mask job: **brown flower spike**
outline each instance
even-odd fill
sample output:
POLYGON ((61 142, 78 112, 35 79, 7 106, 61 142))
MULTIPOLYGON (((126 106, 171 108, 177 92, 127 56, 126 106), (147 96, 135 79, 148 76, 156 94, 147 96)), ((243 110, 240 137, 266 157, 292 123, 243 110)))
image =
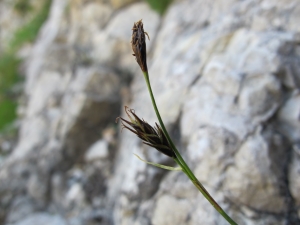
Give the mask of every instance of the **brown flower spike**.
POLYGON ((150 125, 145 121, 139 118, 135 113, 133 109, 129 109, 126 105, 125 107, 125 111, 128 116, 130 120, 130 121, 127 120, 121 117, 117 117, 116 123, 120 118, 124 129, 125 128, 136 134, 139 138, 143 140, 143 143, 157 149, 159 151, 167 156, 175 158, 175 154, 169 144, 160 126, 156 123, 156 127, 153 127, 150 125))
POLYGON ((135 53, 132 55, 136 57, 136 60, 140 67, 143 72, 148 72, 146 58, 146 43, 145 36, 146 34, 148 38, 150 41, 149 34, 148 36, 147 32, 144 32, 142 20, 138 21, 139 22, 134 23, 132 30, 133 31, 132 36, 131 44, 133 52, 135 53))

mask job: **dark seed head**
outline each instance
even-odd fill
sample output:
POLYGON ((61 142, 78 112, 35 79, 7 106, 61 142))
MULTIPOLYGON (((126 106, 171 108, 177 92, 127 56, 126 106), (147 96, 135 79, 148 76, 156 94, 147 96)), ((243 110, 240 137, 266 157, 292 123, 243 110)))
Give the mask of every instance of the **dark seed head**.
POLYGON ((145 120, 139 118, 135 113, 133 109, 129 109, 126 105, 125 107, 125 111, 128 116, 130 121, 127 120, 119 116, 116 120, 121 119, 122 124, 123 128, 125 128, 136 134, 139 138, 143 140, 143 143, 156 149, 167 156, 175 158, 176 156, 167 140, 167 139, 164 133, 161 128, 157 123, 155 127, 150 126, 145 120))
POLYGON ((140 67, 143 72, 147 72, 147 66, 146 57, 147 59, 146 50, 146 45, 145 36, 146 34, 148 38, 150 41, 148 34, 145 32, 144 32, 142 20, 137 21, 139 22, 134 23, 132 30, 133 31, 132 36, 131 44, 133 52, 134 52, 133 56, 135 56, 136 60, 140 67))

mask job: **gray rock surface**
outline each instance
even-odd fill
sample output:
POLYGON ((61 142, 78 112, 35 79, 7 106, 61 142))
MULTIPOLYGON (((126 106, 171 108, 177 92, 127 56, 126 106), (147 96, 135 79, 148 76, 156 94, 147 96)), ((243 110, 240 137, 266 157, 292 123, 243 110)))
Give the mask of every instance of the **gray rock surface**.
POLYGON ((299 115, 300 111, 300 46, 299 19, 300 3, 296 0, 270 0, 224 1, 188 0, 174 1, 163 17, 152 11, 146 3, 131 1, 83 1, 53 0, 50 15, 26 60, 24 100, 20 108, 21 122, 17 147, 0 166, 0 223, 9 225, 52 224, 90 225, 99 224, 141 225, 196 224, 227 224, 197 190, 183 173, 167 171, 150 166, 138 160, 132 153, 136 153, 146 160, 174 166, 173 161, 143 144, 131 133, 115 125, 115 118, 120 115, 126 116, 123 109, 124 105, 134 108, 137 114, 151 124, 157 122, 143 77, 131 53, 130 40, 133 22, 143 18, 145 30, 149 33, 151 41, 147 42, 150 79, 161 115, 180 150, 197 177, 225 210, 241 225, 280 225, 300 223, 300 159, 299 155, 300 131, 299 115))
POLYGON ((13 224, 14 225, 34 225, 38 224, 49 225, 66 225, 66 223, 62 218, 58 216, 54 216, 43 213, 35 213, 37 214, 33 214, 25 218, 21 221, 17 223, 13 224))

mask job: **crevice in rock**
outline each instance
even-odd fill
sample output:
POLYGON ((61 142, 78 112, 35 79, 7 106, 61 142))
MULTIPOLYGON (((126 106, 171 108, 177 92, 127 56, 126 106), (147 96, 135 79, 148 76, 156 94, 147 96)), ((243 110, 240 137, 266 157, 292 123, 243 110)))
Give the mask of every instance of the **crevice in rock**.
POLYGON ((285 203, 285 209, 283 213, 279 214, 284 220, 284 225, 293 225, 300 224, 300 218, 298 217, 295 202, 290 192, 288 176, 289 170, 289 165, 291 164, 293 147, 292 144, 286 136, 281 132, 277 130, 276 125, 273 123, 264 129, 263 134, 269 141, 270 147, 269 156, 271 160, 271 169, 273 173, 277 175, 280 194, 284 197, 285 203), (273 132, 272 136, 269 135, 273 132), (277 150, 277 152, 273 152, 277 150))
POLYGON ((83 188, 87 196, 86 197, 89 202, 92 203, 93 198, 101 196, 105 196, 107 187, 106 188, 105 179, 106 179, 100 170, 97 170, 87 178, 87 183, 86 181, 83 187, 83 188))
POLYGON ((183 146, 181 138, 180 122, 182 111, 181 109, 178 116, 178 117, 175 122, 170 125, 168 131, 169 129, 170 136, 178 150, 183 148, 183 146))
POLYGON ((242 73, 240 76, 241 78, 239 82, 239 85, 238 90, 234 98, 234 101, 233 99, 234 104, 237 104, 239 100, 239 96, 243 87, 244 82, 247 75, 246 73, 242 73))
POLYGON ((296 90, 300 91, 300 53, 299 55, 300 44, 296 42, 287 42, 281 46, 278 51, 278 53, 282 62, 281 67, 277 75, 280 79, 285 87, 291 90, 292 89, 298 89, 296 90))
POLYGON ((264 210, 260 210, 243 203, 239 202, 233 201, 229 198, 225 196, 225 202, 229 204, 231 209, 247 218, 258 221, 262 219, 263 218, 270 217, 276 220, 277 222, 282 221, 283 221, 285 215, 283 214, 285 213, 280 213, 272 212, 264 210), (249 213, 244 212, 243 207, 246 207, 246 209, 252 211, 251 215, 249 215, 249 213))
POLYGON ((200 73, 196 75, 194 79, 195 80, 191 80, 193 81, 189 84, 189 88, 191 88, 193 86, 201 79, 202 75, 201 73, 200 73))
POLYGON ((284 195, 285 199, 286 209, 284 217, 285 217, 285 225, 296 225, 300 224, 300 219, 298 215, 296 206, 295 201, 292 196, 290 191, 289 184, 288 176, 289 170, 289 166, 291 162, 292 158, 292 153, 293 149, 291 145, 288 148, 286 153, 286 157, 283 163, 283 168, 282 187, 282 194, 284 195))

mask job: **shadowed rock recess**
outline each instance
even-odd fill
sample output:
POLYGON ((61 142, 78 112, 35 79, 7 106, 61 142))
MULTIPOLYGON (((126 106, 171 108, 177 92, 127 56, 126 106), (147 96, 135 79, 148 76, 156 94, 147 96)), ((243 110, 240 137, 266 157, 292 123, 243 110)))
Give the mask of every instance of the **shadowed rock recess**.
POLYGON ((130 45, 131 29, 134 22, 143 19, 145 31, 150 35, 151 41, 147 41, 149 73, 153 89, 162 118, 174 137, 180 151, 198 178, 222 207, 239 225, 300 225, 300 85, 300 5, 298 0, 174 0, 162 18, 143 1, 87 0, 53 0, 49 15, 29 53, 24 64, 25 72, 24 96, 20 110, 20 125, 17 145, 0 163, 0 223, 7 225, 181 225, 223 225, 228 224, 202 196, 183 173, 167 171, 150 166, 136 159, 133 152, 150 161, 172 165, 167 157, 144 145, 132 134, 126 131, 120 132, 120 124, 115 125, 115 118, 123 113, 124 104, 134 109, 138 115, 152 125, 157 121, 154 114, 143 77, 134 59, 130 45))

